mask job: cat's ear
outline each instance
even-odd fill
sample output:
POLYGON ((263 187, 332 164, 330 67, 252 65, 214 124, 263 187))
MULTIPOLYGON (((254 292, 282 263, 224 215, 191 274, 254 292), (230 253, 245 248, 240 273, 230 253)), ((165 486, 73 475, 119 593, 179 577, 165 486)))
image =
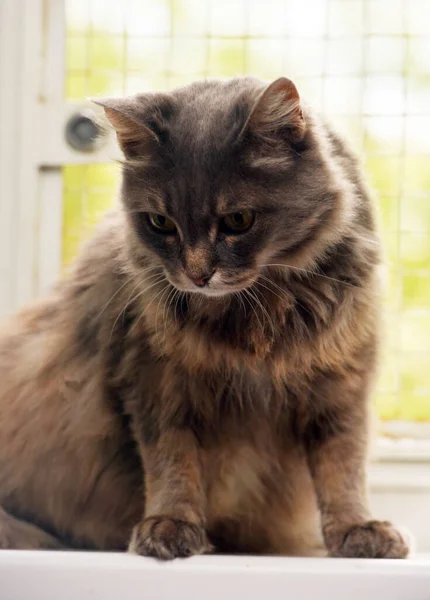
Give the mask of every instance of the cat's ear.
POLYGON ((306 126, 301 107, 300 97, 296 87, 292 81, 282 76, 267 87, 255 104, 248 119, 246 126, 248 130, 258 137, 268 140, 269 139, 281 135, 285 136, 293 142, 298 142, 302 140, 306 131, 306 126))
POLYGON ((116 133, 119 145, 126 156, 134 156, 147 150, 150 144, 159 143, 159 138, 154 130, 145 123, 145 106, 140 102, 138 98, 91 98, 92 102, 103 107, 107 118, 114 129, 116 133))

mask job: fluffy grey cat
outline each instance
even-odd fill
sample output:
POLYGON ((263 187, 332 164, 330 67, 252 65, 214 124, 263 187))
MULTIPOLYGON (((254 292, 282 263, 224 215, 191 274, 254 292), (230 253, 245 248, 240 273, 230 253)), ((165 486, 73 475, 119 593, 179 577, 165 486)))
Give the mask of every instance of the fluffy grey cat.
POLYGON ((379 308, 377 274, 379 249, 370 200, 355 160, 342 141, 302 104, 294 83, 282 77, 268 87, 253 79, 239 79, 224 83, 198 83, 172 92, 101 101, 124 152, 122 209, 108 216, 69 274, 48 296, 11 319, 0 337, 0 526, 0 547, 125 549, 165 559, 210 551, 309 555, 327 552, 333 556, 401 558, 408 554, 408 543, 390 523, 371 520, 366 498, 365 463, 368 440, 368 411, 377 355, 379 308))

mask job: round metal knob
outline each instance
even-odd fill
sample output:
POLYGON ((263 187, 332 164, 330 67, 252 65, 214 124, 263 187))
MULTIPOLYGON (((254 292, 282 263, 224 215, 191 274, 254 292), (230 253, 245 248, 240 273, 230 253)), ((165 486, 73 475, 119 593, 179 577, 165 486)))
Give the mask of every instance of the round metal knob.
POLYGON ((103 132, 102 127, 98 124, 96 116, 94 112, 90 110, 84 110, 80 112, 73 114, 69 119, 66 125, 65 137, 69 145, 76 150, 83 152, 90 152, 95 150, 99 146, 98 141, 103 132))

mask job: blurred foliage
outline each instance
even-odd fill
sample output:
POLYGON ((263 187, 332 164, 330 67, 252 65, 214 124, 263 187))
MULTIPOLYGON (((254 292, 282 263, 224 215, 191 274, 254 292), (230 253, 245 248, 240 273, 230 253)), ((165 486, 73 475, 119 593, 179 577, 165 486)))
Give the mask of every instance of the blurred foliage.
MULTIPOLYGON (((89 96, 131 93, 167 89, 204 77, 227 77, 249 73, 266 80, 289 73, 317 107, 322 108, 363 153, 371 185, 376 190, 387 265, 387 285, 385 294, 386 340, 378 389, 375 399, 377 412, 382 420, 430 420, 430 172, 429 164, 430 148, 430 4, 409 2, 407 19, 386 0, 353 0, 330 0, 329 19, 325 12, 326 0, 243 0, 210 2, 203 0, 124 0, 123 4, 110 0, 68 0, 68 21, 66 97, 77 101, 89 96)), ((63 262, 68 264, 103 213, 115 201, 120 172, 115 164, 64 167, 63 262)))

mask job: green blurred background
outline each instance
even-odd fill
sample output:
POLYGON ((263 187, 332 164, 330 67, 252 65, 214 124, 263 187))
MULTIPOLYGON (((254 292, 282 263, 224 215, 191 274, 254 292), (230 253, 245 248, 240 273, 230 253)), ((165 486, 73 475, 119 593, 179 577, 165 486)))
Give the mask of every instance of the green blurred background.
MULTIPOLYGON (((329 117, 338 130, 346 135, 362 157, 376 195, 386 255, 386 340, 380 379, 375 401, 378 415, 384 421, 430 421, 430 0, 122 0, 67 0, 67 62, 66 99, 80 102, 88 96, 118 95, 169 89, 202 78, 250 74, 269 81, 283 74, 294 79, 302 95, 329 117)), ((118 166, 112 164, 64 167, 63 262, 67 265, 104 211, 115 203, 119 178, 118 166)))

